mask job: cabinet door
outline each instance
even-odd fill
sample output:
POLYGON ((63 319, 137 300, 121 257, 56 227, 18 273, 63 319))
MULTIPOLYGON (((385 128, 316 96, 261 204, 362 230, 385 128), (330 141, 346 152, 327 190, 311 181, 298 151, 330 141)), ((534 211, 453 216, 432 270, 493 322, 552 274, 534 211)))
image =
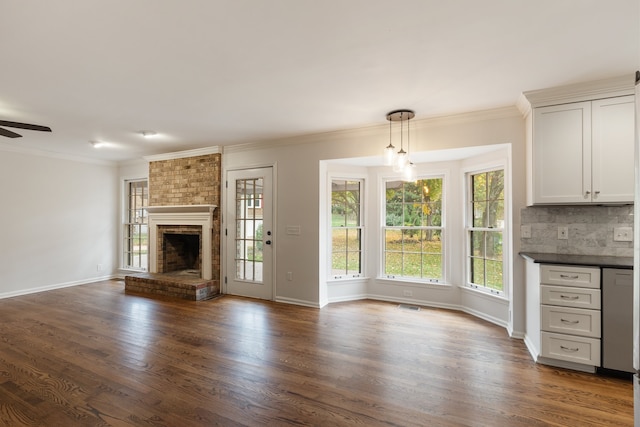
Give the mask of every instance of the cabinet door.
POLYGON ((634 95, 614 98, 592 101, 592 185, 593 191, 592 200, 597 203, 616 202, 633 202, 634 198, 634 118, 635 112, 634 95))
POLYGON ((544 204, 583 203, 591 201, 591 102, 582 102, 538 108, 534 109, 533 126, 533 169, 534 203, 544 204))

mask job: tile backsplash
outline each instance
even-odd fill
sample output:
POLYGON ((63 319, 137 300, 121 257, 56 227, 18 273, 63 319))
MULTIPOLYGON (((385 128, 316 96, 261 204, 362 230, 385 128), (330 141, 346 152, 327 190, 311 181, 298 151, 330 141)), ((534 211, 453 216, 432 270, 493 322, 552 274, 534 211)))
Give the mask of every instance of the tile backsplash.
POLYGON ((621 206, 535 206, 523 208, 521 212, 521 226, 531 226, 531 238, 521 238, 521 251, 531 252, 590 255, 621 256, 633 257, 633 242, 614 241, 614 227, 633 227, 634 217, 634 209, 632 204, 621 206), (558 239, 558 227, 568 227, 568 239, 558 239))

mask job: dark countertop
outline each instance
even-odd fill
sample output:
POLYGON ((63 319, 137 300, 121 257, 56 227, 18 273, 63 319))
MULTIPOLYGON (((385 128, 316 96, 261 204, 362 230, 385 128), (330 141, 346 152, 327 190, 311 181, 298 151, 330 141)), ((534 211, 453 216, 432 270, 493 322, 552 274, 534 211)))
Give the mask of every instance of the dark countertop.
POLYGON ((594 266, 604 268, 614 268, 633 269, 634 257, 599 256, 593 255, 579 255, 567 254, 545 253, 521 252, 519 254, 526 259, 534 261, 535 263, 548 264, 573 265, 594 266))

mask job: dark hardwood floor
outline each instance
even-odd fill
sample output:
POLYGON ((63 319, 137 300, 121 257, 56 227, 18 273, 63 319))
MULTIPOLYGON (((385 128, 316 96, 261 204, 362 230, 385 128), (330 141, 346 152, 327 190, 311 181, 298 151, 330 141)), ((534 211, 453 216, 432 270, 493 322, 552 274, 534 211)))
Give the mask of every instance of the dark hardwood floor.
POLYGON ((284 426, 288 425, 341 426, 548 426, 633 425, 632 385, 630 381, 535 365, 521 340, 509 339, 504 329, 462 313, 438 309, 402 310, 396 304, 371 301, 331 304, 322 310, 227 296, 203 302, 151 298, 127 294, 121 281, 104 282, 0 300, 0 426, 284 426))

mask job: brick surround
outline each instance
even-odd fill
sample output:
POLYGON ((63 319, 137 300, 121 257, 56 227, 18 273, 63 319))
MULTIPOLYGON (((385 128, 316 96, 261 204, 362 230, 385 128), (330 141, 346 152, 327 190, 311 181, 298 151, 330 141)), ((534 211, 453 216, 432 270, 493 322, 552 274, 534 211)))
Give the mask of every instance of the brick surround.
MULTIPOLYGON (((221 186, 221 153, 203 155, 165 160, 151 161, 149 165, 149 207, 205 205, 211 205, 220 206, 221 186)), ((220 284, 220 217, 219 208, 213 211, 211 238, 211 259, 202 261, 211 263, 212 277, 206 284, 207 290, 199 292, 201 297, 210 298, 212 289, 219 294, 220 284)), ((172 278, 160 278, 155 274, 149 273, 142 275, 134 275, 129 277, 129 281, 125 280, 126 288, 136 292, 166 294, 165 291, 154 290, 152 284, 155 281, 159 289, 165 289, 172 278)), ((182 231, 189 235, 201 231, 202 227, 170 225, 167 229, 182 231)), ((202 287, 202 283, 193 282, 186 285, 177 283, 172 288, 181 289, 191 286, 202 287)), ((156 244, 160 255, 162 242, 162 233, 158 232, 157 242, 149 244, 156 244)), ((158 263, 158 274, 163 270, 164 259, 158 263)), ((191 299, 192 294, 199 295, 196 288, 192 291, 186 291, 191 299)), ((201 248, 199 257, 203 257, 201 248)))
MULTIPOLYGON (((217 153, 198 156, 149 162, 149 206, 173 206, 210 204, 220 206, 221 184, 221 154, 217 153)), ((220 273, 220 221, 219 208, 213 212, 212 263, 213 278, 219 281, 220 273)))

